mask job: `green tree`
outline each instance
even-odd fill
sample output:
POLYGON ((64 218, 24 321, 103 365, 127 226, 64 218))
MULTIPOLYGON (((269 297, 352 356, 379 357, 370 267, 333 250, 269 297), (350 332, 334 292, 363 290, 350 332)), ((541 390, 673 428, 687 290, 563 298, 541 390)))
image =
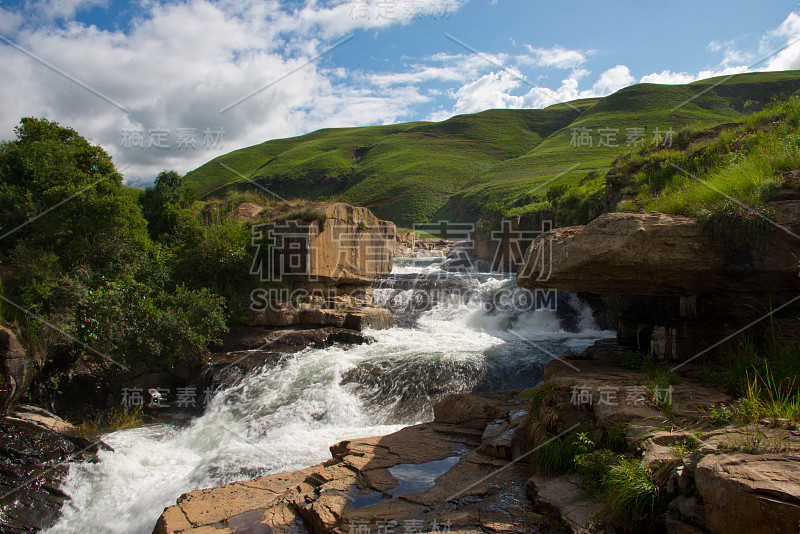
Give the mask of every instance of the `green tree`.
POLYGON ((181 208, 185 208, 190 202, 190 196, 181 176, 174 170, 167 171, 163 170, 156 178, 154 186, 146 188, 140 199, 143 215, 147 219, 149 233, 154 239, 165 234, 174 234, 178 215, 181 208))

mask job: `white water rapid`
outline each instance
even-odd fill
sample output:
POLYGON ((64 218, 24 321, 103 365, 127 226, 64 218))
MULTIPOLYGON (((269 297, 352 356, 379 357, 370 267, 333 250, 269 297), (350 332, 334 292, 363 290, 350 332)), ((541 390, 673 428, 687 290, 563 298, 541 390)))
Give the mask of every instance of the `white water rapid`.
POLYGON ((115 451, 100 452, 98 463, 71 465, 63 490, 72 497, 64 506, 61 519, 46 534, 97 533, 150 534, 162 510, 186 491, 313 465, 330 458, 329 446, 343 439, 390 433, 406 425, 432 418, 431 404, 447 393, 533 386, 541 380, 541 367, 555 355, 581 351, 597 339, 614 335, 597 329, 588 309, 573 296, 558 300, 573 308, 571 333, 566 331, 553 310, 522 311, 487 305, 500 292, 519 292, 512 279, 491 275, 450 275, 439 269, 442 258, 422 260, 397 260, 393 275, 406 279, 403 287, 381 284, 375 291, 376 299, 396 310, 399 327, 368 333, 377 340, 374 344, 303 350, 274 367, 252 373, 235 386, 217 394, 202 415, 183 427, 162 424, 107 434, 102 437, 115 451), (421 303, 414 296, 437 294, 421 303), (419 282, 407 281, 416 274, 419 282))

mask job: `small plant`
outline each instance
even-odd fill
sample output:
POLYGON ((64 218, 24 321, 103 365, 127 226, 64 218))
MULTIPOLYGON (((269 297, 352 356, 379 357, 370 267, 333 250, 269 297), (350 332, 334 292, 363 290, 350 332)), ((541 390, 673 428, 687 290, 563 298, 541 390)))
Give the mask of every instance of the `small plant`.
POLYGON ((628 449, 627 432, 629 424, 628 422, 618 422, 611 425, 606 434, 604 443, 607 448, 615 452, 620 453, 624 452, 628 449))
POLYGON ((716 408, 711 408, 706 411, 704 415, 713 427, 722 427, 728 425, 733 419, 735 414, 733 410, 726 405, 722 405, 716 408))
POLYGON ((366 221, 365 220, 361 220, 358 224, 358 229, 361 231, 366 231, 368 226, 366 221))
POLYGON ((659 495, 658 486, 653 481, 650 469, 641 466, 637 460, 621 459, 618 463, 609 467, 604 484, 604 494, 612 518, 626 530, 630 530, 634 522, 643 519, 654 511, 659 495))
POLYGON ((142 411, 141 405, 129 408, 113 409, 107 412, 102 412, 91 418, 85 419, 78 427, 79 431, 86 433, 95 434, 139 427, 145 425, 145 417, 142 411))
POLYGON ((699 432, 694 434, 691 434, 673 443, 670 447, 674 455, 678 458, 683 458, 686 454, 695 450, 699 446, 701 439, 699 432))
POLYGON ((702 230, 712 242, 721 244, 725 249, 734 251, 755 246, 767 233, 774 230, 768 221, 774 220, 774 213, 763 205, 754 205, 748 206, 729 200, 724 200, 713 207, 700 213, 698 220, 702 230))
POLYGON ((620 363, 621 367, 632 370, 640 370, 654 366, 654 362, 652 354, 628 350, 623 353, 623 357, 620 363))

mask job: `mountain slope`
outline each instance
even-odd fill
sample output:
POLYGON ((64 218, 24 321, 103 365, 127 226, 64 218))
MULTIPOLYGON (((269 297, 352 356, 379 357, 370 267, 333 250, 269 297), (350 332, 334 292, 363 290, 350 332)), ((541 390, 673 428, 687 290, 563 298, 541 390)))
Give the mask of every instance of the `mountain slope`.
POLYGON ((439 123, 416 122, 393 125, 320 130, 300 137, 270 141, 223 155, 188 173, 185 180, 200 198, 218 196, 230 188, 247 189, 257 183, 285 197, 322 198, 337 195, 351 203, 368 206, 379 216, 405 226, 430 219, 476 220, 485 206, 496 201, 513 208, 540 201, 552 186, 579 186, 589 191, 603 188, 603 177, 616 156, 637 147, 627 137, 644 128, 644 139, 685 128, 700 129, 738 120, 777 97, 784 96, 800 89, 800 71, 746 74, 700 81, 684 85, 636 84, 603 98, 585 99, 542 109, 492 110, 454 117, 439 123), (591 137, 591 145, 576 146, 577 134, 591 137))

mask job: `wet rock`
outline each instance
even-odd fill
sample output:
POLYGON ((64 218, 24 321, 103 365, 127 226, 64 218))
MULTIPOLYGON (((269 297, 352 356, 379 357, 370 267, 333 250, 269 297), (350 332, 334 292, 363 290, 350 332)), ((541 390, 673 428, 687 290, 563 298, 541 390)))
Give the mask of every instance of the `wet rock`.
MULTIPOLYGON (((533 510, 526 496, 527 466, 479 453, 475 450, 485 429, 475 430, 439 421, 407 427, 391 435, 347 440, 331 446, 332 460, 297 472, 280 474, 189 493, 179 498, 176 505, 165 509, 154 530, 155 534, 199 532, 201 528, 225 528, 224 532, 261 532, 258 528, 269 527, 264 532, 310 532, 343 534, 347 532, 385 532, 387 528, 417 532, 445 531, 452 532, 511 532, 549 530, 553 523, 533 510)), ((517 421, 522 414, 512 414, 505 406, 519 407, 507 394, 482 397, 474 395, 460 398, 461 403, 479 403, 482 407, 464 412, 489 413, 505 421, 517 421)))
POLYGON ((59 489, 70 461, 93 461, 99 448, 107 448, 97 437, 83 437, 75 427, 44 410, 28 406, 21 406, 0 420, 0 512, 0 531, 11 534, 37 532, 54 524, 59 516, 62 505, 69 497, 59 489))
POLYGON ((603 505, 587 495, 583 483, 583 478, 576 474, 556 478, 536 475, 532 476, 528 479, 527 490, 532 500, 558 510, 558 514, 568 526, 572 532, 588 532, 593 522, 593 516, 600 515, 603 511, 603 505))

